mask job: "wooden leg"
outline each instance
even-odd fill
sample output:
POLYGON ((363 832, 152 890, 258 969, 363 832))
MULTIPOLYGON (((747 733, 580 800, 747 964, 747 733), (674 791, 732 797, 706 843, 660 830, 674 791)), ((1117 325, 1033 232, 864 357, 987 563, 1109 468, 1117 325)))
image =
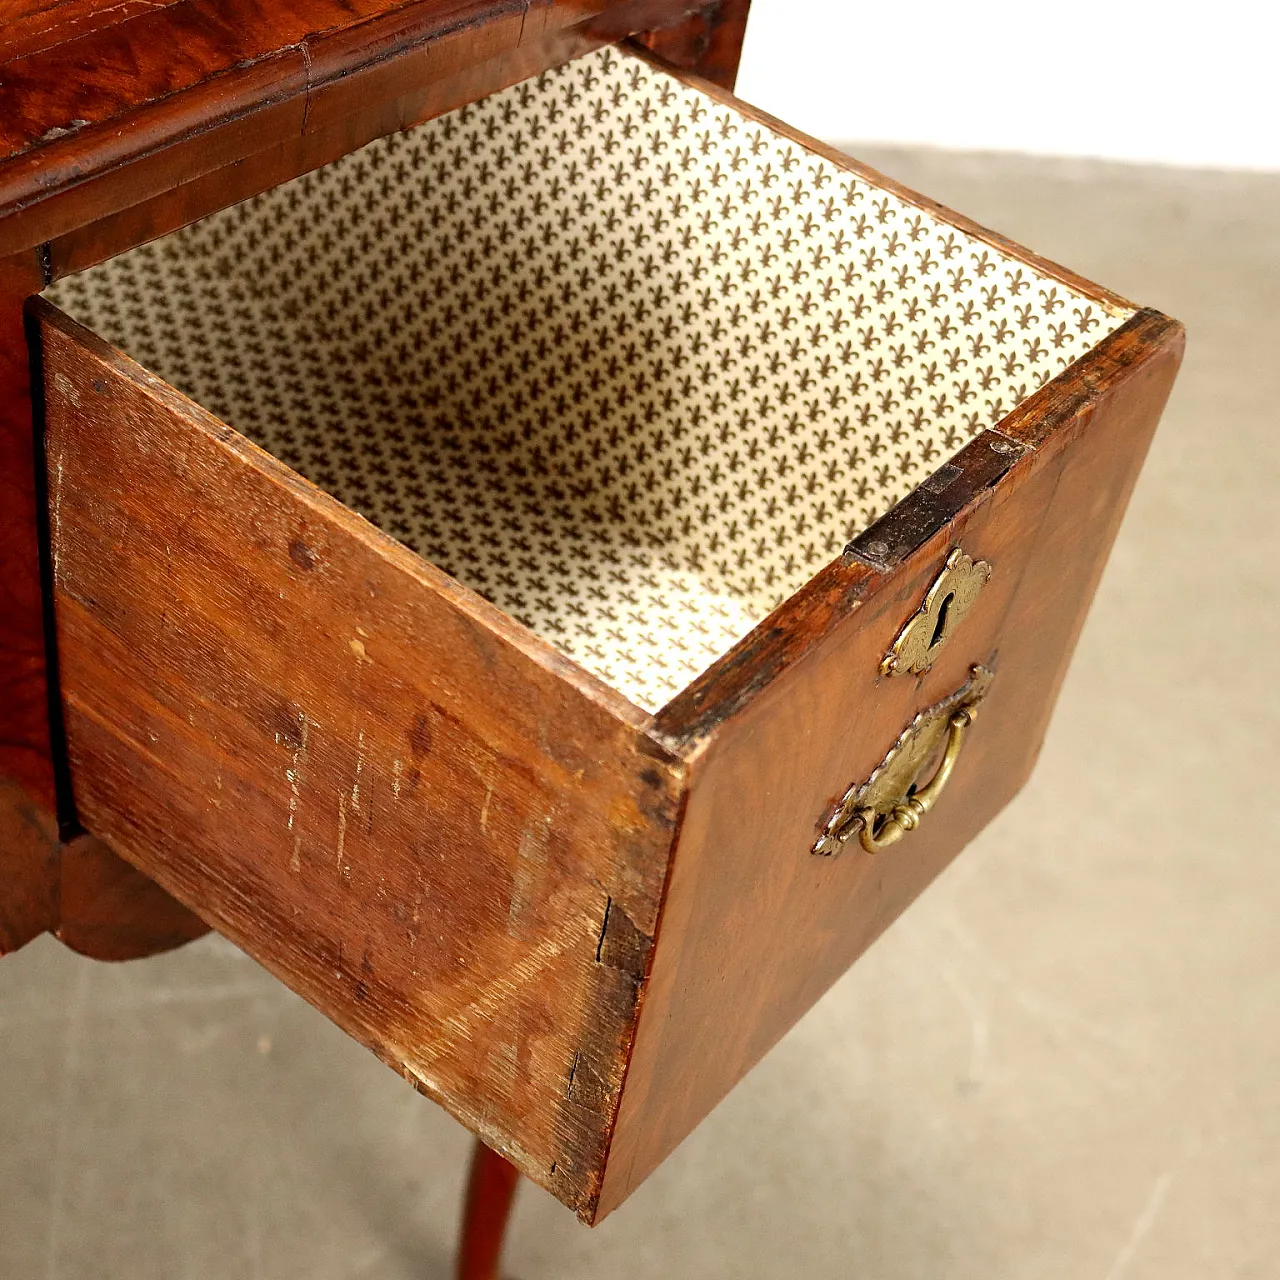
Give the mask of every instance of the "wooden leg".
POLYGON ((514 1166, 477 1140, 474 1146, 466 1193, 459 1248, 457 1280, 499 1280, 499 1264, 507 1225, 520 1177, 514 1166))

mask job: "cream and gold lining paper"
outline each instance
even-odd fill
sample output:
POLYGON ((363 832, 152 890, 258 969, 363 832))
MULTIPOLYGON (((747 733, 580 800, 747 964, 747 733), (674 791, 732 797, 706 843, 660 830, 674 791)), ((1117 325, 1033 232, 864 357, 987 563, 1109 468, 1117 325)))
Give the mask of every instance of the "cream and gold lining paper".
POLYGON ((994 423, 1126 319, 623 52, 606 49, 397 136, 56 285, 52 299, 151 370, 424 557, 478 591, 644 708, 658 709, 979 430, 994 423))

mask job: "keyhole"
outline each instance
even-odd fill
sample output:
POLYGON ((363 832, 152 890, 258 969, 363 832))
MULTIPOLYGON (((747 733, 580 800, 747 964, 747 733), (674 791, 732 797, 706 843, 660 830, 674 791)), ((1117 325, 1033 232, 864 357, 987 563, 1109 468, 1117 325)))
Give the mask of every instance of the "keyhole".
POLYGON ((938 611, 936 624, 929 647, 931 649, 940 643, 946 633, 950 610, 955 597, 953 591, 945 596, 938 611))

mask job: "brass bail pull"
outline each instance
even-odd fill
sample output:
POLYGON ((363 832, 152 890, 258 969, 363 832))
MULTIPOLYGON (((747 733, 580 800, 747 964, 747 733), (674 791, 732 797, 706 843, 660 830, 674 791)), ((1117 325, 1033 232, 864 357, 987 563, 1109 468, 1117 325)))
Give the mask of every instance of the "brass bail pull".
POLYGON ((993 679, 993 671, 975 663, 965 684, 940 702, 920 712, 903 731, 869 778, 850 786, 819 828, 811 852, 824 856, 836 855, 852 843, 855 833, 862 848, 870 855, 897 842, 915 828, 939 800, 953 773, 977 711, 993 679), (917 780, 941 751, 941 758, 927 783, 920 785, 917 780))
POLYGON ((966 708, 951 715, 948 724, 948 738, 942 759, 933 777, 926 786, 908 795, 882 816, 869 807, 856 810, 856 816, 863 820, 859 841, 866 852, 873 854, 895 843, 917 826, 923 817, 929 813, 949 781, 976 713, 973 708, 966 708))

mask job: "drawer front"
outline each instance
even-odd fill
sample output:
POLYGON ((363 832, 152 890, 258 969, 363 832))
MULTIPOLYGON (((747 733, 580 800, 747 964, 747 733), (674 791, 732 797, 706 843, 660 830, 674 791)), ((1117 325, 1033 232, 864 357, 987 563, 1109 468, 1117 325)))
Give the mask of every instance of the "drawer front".
POLYGON ((640 1182, 1015 794, 1031 772, 1081 627, 1181 357, 1181 327, 1161 316, 1143 312, 1084 361, 952 459, 956 472, 940 495, 923 486, 853 543, 854 549, 658 718, 673 745, 693 754, 689 791, 656 942, 652 976, 629 1069, 599 1212, 607 1213, 640 1182), (848 786, 869 777, 915 716, 966 685, 974 663, 994 674, 943 795, 902 841, 870 855, 855 837, 830 857, 812 851, 848 786), (991 577, 923 674, 884 675, 881 664, 956 547, 991 566, 991 577), (1008 459, 1007 470, 990 457, 993 443, 1008 459))
POLYGON ((569 1204, 592 1203, 657 911, 675 809, 679 764, 637 729, 638 712, 492 609, 66 319, 41 306, 58 644, 68 754, 80 820, 569 1204))

